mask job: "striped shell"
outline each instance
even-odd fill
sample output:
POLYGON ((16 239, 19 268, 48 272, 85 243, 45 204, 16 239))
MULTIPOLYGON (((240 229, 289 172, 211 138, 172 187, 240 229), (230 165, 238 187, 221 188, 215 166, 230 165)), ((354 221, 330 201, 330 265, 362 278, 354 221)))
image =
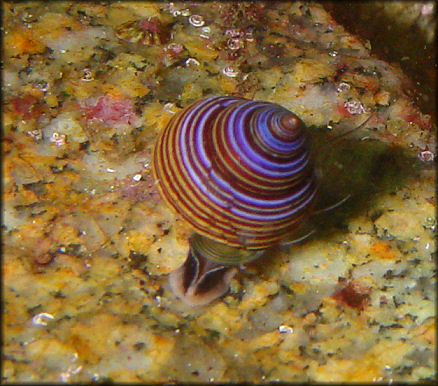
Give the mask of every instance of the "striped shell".
POLYGON ((277 104, 229 96, 215 96, 197 102, 183 109, 174 116, 159 136, 154 151, 154 175, 163 198, 173 209, 201 235, 232 247, 254 250, 260 250, 276 244, 298 228, 309 217, 316 192, 316 180, 309 152, 309 143, 303 122, 294 114, 277 104))

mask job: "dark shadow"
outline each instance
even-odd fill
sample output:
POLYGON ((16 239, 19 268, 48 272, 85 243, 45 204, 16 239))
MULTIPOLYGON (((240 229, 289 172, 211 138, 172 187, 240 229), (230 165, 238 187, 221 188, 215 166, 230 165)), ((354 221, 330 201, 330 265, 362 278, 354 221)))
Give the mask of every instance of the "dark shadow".
POLYGON ((328 237, 335 231, 348 232, 349 228, 348 223, 350 219, 365 214, 375 220, 382 214, 376 204, 380 196, 388 194, 396 194, 397 190, 403 186, 403 182, 413 177, 418 169, 425 166, 419 160, 407 154, 403 148, 371 139, 345 138, 331 145, 332 137, 324 134, 316 134, 314 144, 315 153, 319 155, 316 159, 316 168, 321 172, 320 180, 319 199, 316 205, 316 210, 328 207, 348 196, 350 198, 338 207, 312 216, 310 221, 318 232, 314 237, 328 237))
MULTIPOLYGON (((421 168, 430 167, 415 158, 407 154, 403 148, 384 143, 375 139, 345 137, 337 142, 333 134, 320 131, 313 134, 313 151, 315 155, 315 162, 319 177, 319 188, 315 211, 329 207, 349 196, 348 200, 334 208, 311 216, 307 224, 294 237, 298 238, 313 229, 314 233, 300 243, 304 244, 312 240, 330 239, 335 233, 349 233, 349 222, 356 217, 365 215, 370 217, 373 221, 383 213, 376 204, 380 196, 387 194, 393 194, 403 186, 404 181, 408 180, 417 174, 421 168)), ((261 274, 269 274, 282 257, 281 251, 288 247, 293 254, 294 244, 287 247, 275 247, 266 252, 265 256, 249 264, 261 274)))
MULTIPOLYGON (((436 123, 436 48, 434 42, 429 42, 425 34, 425 29, 420 28, 417 20, 412 19, 412 23, 399 20, 394 13, 392 17, 382 10, 385 2, 368 1, 364 2, 326 2, 322 3, 323 7, 334 17, 337 22, 343 26, 351 33, 361 37, 365 41, 370 41, 373 55, 392 64, 399 65, 412 81, 416 90, 412 96, 418 106, 424 113, 431 114, 436 123)), ((405 3, 412 6, 411 2, 405 3)), ((434 18, 436 18, 436 12, 434 12, 434 18)))

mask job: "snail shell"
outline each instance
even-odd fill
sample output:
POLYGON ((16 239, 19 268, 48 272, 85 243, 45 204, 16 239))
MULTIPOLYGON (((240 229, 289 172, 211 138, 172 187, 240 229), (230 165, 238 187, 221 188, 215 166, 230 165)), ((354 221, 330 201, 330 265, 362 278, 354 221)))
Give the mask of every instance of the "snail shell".
POLYGON ((309 152, 309 147, 304 125, 298 117, 279 105, 267 102, 253 101, 231 96, 216 96, 199 101, 187 107, 174 116, 159 136, 154 150, 154 174, 163 197, 172 208, 200 234, 229 246, 250 249, 262 249, 274 245, 287 234, 299 227, 308 218, 316 191, 316 179, 309 152))
MULTIPOLYGON (((191 238, 191 248, 196 250, 192 257, 202 256, 221 265, 238 265, 260 256, 260 251, 279 243, 303 224, 311 213, 316 193, 316 179, 304 124, 296 115, 281 106, 270 102, 256 101, 230 96, 213 96, 197 102, 179 111, 169 122, 159 136, 154 149, 153 166, 154 175, 163 198, 178 215, 193 227, 200 236, 191 238)), ((183 281, 190 282, 186 275, 183 281)))
POLYGON ((146 45, 159 45, 166 44, 170 38, 170 29, 165 25, 156 17, 150 17, 144 19, 126 22, 120 25, 115 29, 115 33, 118 38, 134 43, 146 45))

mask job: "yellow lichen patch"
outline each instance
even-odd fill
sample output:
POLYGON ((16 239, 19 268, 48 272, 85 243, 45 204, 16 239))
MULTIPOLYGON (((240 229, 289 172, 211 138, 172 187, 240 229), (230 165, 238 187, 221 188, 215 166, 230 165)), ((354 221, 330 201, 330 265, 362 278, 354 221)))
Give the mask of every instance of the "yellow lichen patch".
POLYGON ((53 260, 54 267, 64 269, 68 269, 74 276, 78 277, 88 271, 88 268, 83 259, 78 257, 62 253, 56 254, 53 260))
POLYGON ((128 249, 137 252, 135 253, 147 254, 151 246, 155 239, 153 235, 140 231, 135 230, 131 230, 126 233, 126 245, 128 249))
POLYGON ((426 344, 435 345, 436 337, 436 323, 435 318, 429 318, 423 323, 413 328, 412 333, 413 335, 425 340, 428 343, 426 344))
POLYGON ((259 307, 266 303, 268 299, 267 296, 277 293, 279 290, 279 283, 272 279, 272 280, 256 283, 248 283, 248 286, 246 290, 246 293, 242 301, 239 305, 239 309, 254 308, 259 307))
POLYGON ((71 326, 67 340, 75 347, 81 357, 85 358, 89 364, 102 366, 106 374, 116 374, 120 371, 129 367, 132 371, 156 376, 171 354, 174 344, 174 337, 153 334, 151 330, 130 322, 124 322, 120 316, 103 313, 88 317, 88 319, 71 326), (113 358, 110 368, 106 362, 110 353, 113 358))
POLYGON ((171 237, 163 238, 158 239, 154 247, 149 250, 148 258, 150 262, 149 271, 151 274, 160 275, 167 274, 182 264, 187 256, 188 250, 187 241, 181 242, 171 237))
POLYGON ((142 83, 142 80, 137 73, 134 73, 126 71, 122 73, 123 75, 119 74, 116 78, 114 85, 120 87, 122 93, 132 98, 140 97, 146 95, 150 89, 142 83))
POLYGON ((319 60, 313 59, 304 58, 297 62, 294 68, 292 75, 296 82, 311 83, 315 83, 319 82, 324 78, 329 77, 333 75, 335 69, 334 65, 330 65, 319 60))
POLYGON ((162 104, 161 105, 158 101, 154 101, 149 104, 140 108, 142 108, 142 115, 144 118, 145 124, 149 127, 154 131, 158 133, 162 130, 174 114, 171 113, 179 110, 175 107, 171 106, 169 108, 171 112, 167 111, 162 104))
MULTIPOLYGON (((50 168, 49 165, 53 159, 50 155, 46 157, 38 155, 33 152, 27 151, 20 154, 19 159, 23 162, 19 162, 21 172, 21 166, 25 164, 29 165, 25 170, 30 174, 34 174, 35 178, 33 181, 29 180, 26 182, 19 182, 22 183, 27 183, 45 181, 49 181, 53 178, 53 173, 50 168)), ((14 160, 17 162, 18 157, 14 160)), ((67 184, 71 184, 70 180, 67 184)), ((54 144, 50 146, 55 146, 54 144)))
POLYGON ((31 54, 42 53, 46 48, 46 46, 36 39, 35 34, 26 29, 18 28, 17 29, 8 31, 8 32, 4 37, 4 43, 5 55, 9 56, 13 56, 25 54, 31 54))
POLYGON ((204 314, 199 317, 198 321, 198 325, 204 328, 215 330, 227 335, 236 331, 242 327, 243 321, 241 312, 238 310, 230 308, 224 303, 219 303, 207 310, 204 314))
MULTIPOLYGON (((22 260, 15 257, 13 258, 9 257, 19 253, 9 245, 9 249, 6 252, 5 260, 3 261, 2 270, 2 278, 3 282, 7 285, 14 283, 14 285, 21 283, 21 280, 24 279, 28 272, 22 260)), ((31 278, 28 279, 31 280, 31 278)))
POLYGON ((220 76, 219 82, 219 86, 221 89, 221 93, 225 95, 226 94, 232 94, 236 92, 237 87, 237 83, 236 78, 231 78, 221 73, 220 76))
MULTIPOLYGON (((277 382, 281 379, 287 379, 289 383, 295 379, 299 379, 299 375, 305 365, 297 361, 289 361, 286 365, 278 361, 278 346, 274 344, 268 347, 261 347, 259 348, 255 347, 255 350, 251 356, 253 360, 264 374, 270 374, 266 377, 262 378, 265 381, 277 382), (298 378, 294 377, 298 375, 298 378)), ((257 379, 252 382, 257 382, 257 379)))
POLYGON ((302 282, 295 282, 290 285, 289 288, 296 293, 301 294, 306 292, 307 291, 307 287, 306 283, 302 282))
POLYGON ((371 364, 359 363, 353 360, 347 359, 339 359, 335 360, 329 358, 326 364, 318 366, 314 362, 310 365, 316 381, 325 382, 339 382, 354 381, 369 382, 374 381, 383 375, 382 370, 376 366, 371 364))
POLYGON ((14 360, 4 359, 2 363, 3 368, 2 371, 2 376, 6 379, 10 379, 13 383, 14 379, 14 375, 17 371, 17 366, 15 358, 14 360))
MULTIPOLYGON (((280 345, 281 348, 278 353, 278 358, 281 362, 286 363, 288 363, 296 361, 300 359, 300 355, 301 355, 297 344, 295 350, 285 350, 283 349, 283 345, 280 345)), ((287 339, 287 337, 284 338, 287 339)))
POLYGON ((81 14, 85 14, 88 16, 97 17, 101 17, 103 21, 104 20, 108 18, 108 9, 105 5, 91 2, 88 3, 84 2, 80 2, 76 3, 76 1, 72 7, 71 5, 71 9, 70 14, 73 14, 73 12, 78 12, 81 14))
POLYGON ((31 360, 38 361, 42 366, 46 367, 58 368, 62 366, 62 363, 66 364, 74 362, 76 357, 76 351, 73 345, 66 343, 54 338, 44 338, 40 339, 37 339, 29 343, 26 347, 26 351, 29 359, 31 360))
POLYGON ((184 104, 188 104, 187 103, 186 101, 191 102, 193 102, 202 98, 203 94, 203 87, 199 84, 195 82, 193 83, 188 83, 184 86, 183 91, 181 95, 181 100, 184 104))
POLYGON ((32 191, 28 190, 24 188, 20 187, 19 189, 21 202, 22 202, 22 205, 29 205, 38 202, 39 200, 38 196, 32 191))
MULTIPOLYGON (((29 318, 29 310, 24 303, 21 303, 15 300, 13 300, 15 296, 15 288, 9 287, 9 282, 5 283, 4 277, 12 271, 9 264, 3 264, 3 270, 8 269, 7 273, 3 275, 3 281, 1 281, 7 285, 4 286, 3 297, 4 305, 3 312, 2 331, 4 338, 11 337, 22 332, 26 327, 21 323, 29 318)), ((11 273, 16 275, 16 271, 11 273)))
POLYGON ((35 170, 32 165, 18 157, 5 157, 3 161, 3 184, 9 184, 13 183, 18 184, 24 184, 28 183, 37 182, 39 178, 35 170))
POLYGON ((30 85, 23 86, 22 91, 23 95, 24 93, 28 98, 28 96, 32 96, 36 98, 37 100, 41 100, 44 96, 44 93, 40 90, 34 87, 36 86, 32 84, 30 85))
POLYGON ((132 15, 145 18, 147 17, 151 17, 160 15, 161 11, 160 10, 159 4, 152 2, 140 3, 132 1, 124 1, 124 2, 116 4, 111 9, 112 13, 107 16, 121 20, 120 19, 120 15, 125 13, 123 12, 128 12, 132 15))
POLYGON ((108 302, 107 306, 105 308, 105 312, 113 313, 119 315, 125 314, 130 315, 136 315, 139 311, 144 303, 143 299, 139 296, 136 300, 131 297, 129 298, 125 298, 118 296, 113 296, 108 302))
POLYGON ((398 258, 400 258, 400 253, 398 250, 394 250, 394 249, 389 242, 383 241, 379 241, 370 246, 370 251, 371 253, 373 258, 376 258, 384 260, 394 260, 398 258))
POLYGON ((136 55, 125 55, 121 54, 109 64, 119 69, 108 76, 102 90, 103 92, 112 96, 113 97, 119 97, 125 95, 133 98, 142 96, 147 94, 149 89, 144 83, 144 80, 152 76, 155 69, 155 65, 145 65, 140 56, 136 55), (143 67, 142 71, 138 71, 134 66, 143 67))
POLYGON ((72 328, 69 335, 65 341, 73 346, 78 353, 81 358, 85 358, 88 364, 94 364, 99 362, 100 358, 93 350, 93 346, 87 338, 85 335, 85 337, 75 333, 75 328, 78 324, 72 328))
POLYGON ((268 347, 270 347, 280 342, 281 336, 281 335, 278 330, 274 330, 261 335, 260 335, 248 340, 246 343, 252 350, 256 350, 268 347))
POLYGON ((67 245, 68 244, 76 243, 80 242, 78 229, 68 224, 64 224, 62 221, 58 221, 52 229, 50 234, 50 238, 56 243, 67 245))
POLYGON ((180 43, 183 42, 183 44, 190 54, 190 56, 202 63, 204 61, 208 63, 213 62, 217 57, 219 53, 217 49, 211 45, 203 38, 187 34, 181 32, 176 35, 175 40, 176 43, 180 43))
POLYGON ((63 84, 63 92, 79 100, 80 100, 96 96, 102 94, 102 83, 95 80, 86 82, 82 81, 75 76, 78 74, 71 74, 72 78, 67 78, 63 84))
POLYGON ((355 360, 347 373, 347 377, 346 380, 357 381, 372 381, 377 379, 383 375, 383 371, 385 367, 393 367, 395 363, 400 363, 408 352, 412 349, 409 344, 405 344, 404 342, 396 341, 388 342, 384 340, 374 346, 363 356, 359 359, 355 360))
POLYGON ((82 24, 72 17, 64 13, 52 13, 48 12, 41 15, 37 23, 33 25, 34 34, 37 36, 41 36, 44 40, 49 39, 55 39, 70 31, 78 31, 83 29, 82 24))
POLYGON ((380 105, 385 106, 389 105, 390 101, 390 97, 391 95, 389 91, 384 90, 380 90, 373 96, 375 103, 376 103, 380 105))
POLYGON ((377 76, 366 75, 348 72, 346 72, 342 74, 341 81, 343 82, 350 83, 354 87, 362 88, 372 93, 376 92, 379 87, 379 80, 377 76))
POLYGON ((56 95, 50 93, 46 93, 48 94, 44 97, 44 99, 48 107, 53 108, 57 107, 59 105, 58 98, 56 95))
POLYGON ((130 369, 120 369, 122 370, 110 371, 109 371, 107 375, 109 379, 110 379, 114 382, 128 382, 126 383, 132 382, 132 383, 141 381, 145 381, 145 379, 142 379, 138 374, 134 372, 130 369))
POLYGON ((35 242, 44 238, 44 232, 50 229, 50 224, 47 223, 47 219, 43 217, 36 217, 29 221, 28 221, 21 226, 20 231, 16 236, 18 240, 28 240, 30 244, 35 242))
POLYGON ((150 62, 147 56, 137 54, 129 53, 122 52, 113 59, 107 62, 107 65, 112 68, 114 67, 117 75, 120 75, 122 71, 140 71, 142 76, 149 76, 153 75, 157 68, 159 63, 157 62, 150 62), (141 67, 141 71, 139 70, 141 67))
POLYGON ((273 67, 263 72, 263 76, 261 76, 261 86, 264 88, 268 89, 272 89, 278 84, 280 80, 284 75, 279 67, 273 67))
POLYGON ((93 254, 93 259, 88 262, 97 278, 103 278, 107 281, 111 281, 111 277, 116 277, 121 273, 121 268, 118 261, 112 260, 108 260, 107 256, 101 256, 97 254, 93 254))
MULTIPOLYGON (((363 258, 362 256, 367 254, 369 251, 370 245, 373 244, 374 237, 368 233, 353 233, 348 236, 348 242, 351 249, 349 251, 351 255, 351 259, 356 263, 356 260, 362 260, 363 258)), ((359 227, 358 221, 352 221, 352 232, 356 231, 358 230, 362 232, 362 227, 365 220, 361 219, 359 227)), ((371 230, 372 225, 371 221, 367 221, 366 224, 371 230)))

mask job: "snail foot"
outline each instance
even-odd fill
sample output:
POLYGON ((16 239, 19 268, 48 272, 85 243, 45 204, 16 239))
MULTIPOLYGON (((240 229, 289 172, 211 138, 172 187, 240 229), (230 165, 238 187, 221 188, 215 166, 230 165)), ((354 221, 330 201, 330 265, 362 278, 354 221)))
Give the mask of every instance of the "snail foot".
POLYGON ((236 273, 238 268, 234 266, 228 266, 209 260, 191 248, 184 264, 174 271, 169 274, 168 280, 172 293, 184 303, 190 306, 203 306, 224 295, 229 289, 230 282, 236 273))

